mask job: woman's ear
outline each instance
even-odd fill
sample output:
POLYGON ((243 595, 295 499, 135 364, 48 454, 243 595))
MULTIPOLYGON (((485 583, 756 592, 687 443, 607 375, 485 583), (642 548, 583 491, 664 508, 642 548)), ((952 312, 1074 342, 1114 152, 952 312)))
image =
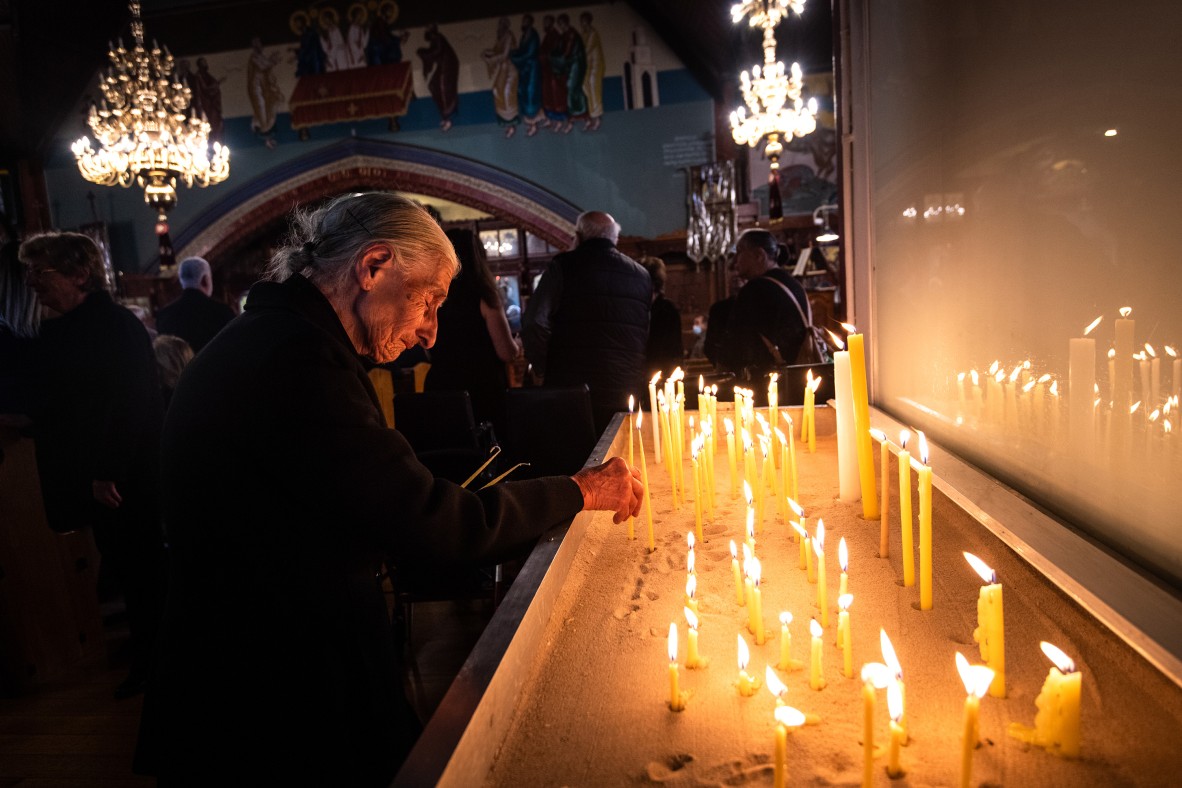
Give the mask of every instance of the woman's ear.
POLYGON ((361 290, 366 291, 373 289, 379 279, 391 270, 393 266, 393 252, 387 244, 377 243, 369 246, 357 260, 354 267, 354 275, 361 290))

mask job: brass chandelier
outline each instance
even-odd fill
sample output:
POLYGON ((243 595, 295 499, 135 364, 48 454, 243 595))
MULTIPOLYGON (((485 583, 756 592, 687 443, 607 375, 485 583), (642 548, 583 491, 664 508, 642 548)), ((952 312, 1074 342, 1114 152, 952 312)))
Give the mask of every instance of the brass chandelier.
POLYGON ((810 99, 806 105, 802 98, 802 74, 799 64, 794 62, 788 70, 776 58, 775 27, 791 12, 801 14, 804 8, 804 0, 746 0, 732 7, 732 19, 736 24, 748 15, 750 27, 762 27, 764 63, 740 74, 741 90, 746 107, 740 107, 730 115, 733 138, 737 144, 755 147, 763 140, 767 140, 764 151, 773 172, 779 168, 778 159, 783 150, 783 142, 794 137, 802 137, 816 130, 816 99, 810 99))
POLYGON ((125 49, 121 38, 109 47, 109 67, 101 80, 101 104, 89 107, 88 124, 100 148, 96 152, 85 135, 71 146, 83 178, 100 185, 129 187, 133 181, 144 190, 145 202, 157 212, 159 235, 167 233, 167 212, 177 205, 177 182, 204 187, 224 181, 229 175, 229 149, 214 141, 211 155, 208 139, 211 127, 203 112, 200 117, 190 110, 191 89, 175 77, 173 56, 154 42, 150 50, 145 48, 139 1, 130 2, 133 48, 125 49))

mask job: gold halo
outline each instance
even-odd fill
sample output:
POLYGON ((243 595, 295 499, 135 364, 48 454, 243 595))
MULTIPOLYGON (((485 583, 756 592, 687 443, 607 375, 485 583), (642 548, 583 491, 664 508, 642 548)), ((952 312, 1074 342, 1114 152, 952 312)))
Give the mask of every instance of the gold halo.
POLYGON ((360 2, 356 2, 348 7, 347 13, 347 17, 352 24, 355 10, 360 10, 361 14, 360 25, 365 25, 368 21, 369 12, 364 3, 360 2))
POLYGON ((297 35, 300 35, 301 33, 296 24, 298 20, 302 19, 306 28, 307 26, 311 24, 308 14, 304 11, 295 11, 289 18, 289 26, 292 32, 297 35))
POLYGON ((385 0, 379 4, 379 13, 381 13, 384 20, 389 24, 393 24, 398 18, 400 11, 398 4, 392 0, 385 0), (384 13, 387 8, 391 9, 390 17, 387 20, 384 13))

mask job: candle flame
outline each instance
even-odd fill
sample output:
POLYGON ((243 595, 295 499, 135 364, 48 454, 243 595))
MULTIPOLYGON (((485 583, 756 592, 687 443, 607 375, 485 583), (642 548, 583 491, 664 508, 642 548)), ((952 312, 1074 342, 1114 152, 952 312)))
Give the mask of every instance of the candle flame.
POLYGON ((997 360, 995 360, 988 369, 988 374, 992 376, 998 372, 1000 368, 1000 362, 997 360))
POLYGON ((888 689, 887 697, 889 717, 897 724, 902 717, 904 709, 902 690, 898 681, 891 683, 888 689))
POLYGON ((1168 418, 1163 420, 1163 432, 1166 434, 1172 434, 1172 426, 1171 422, 1168 418))
POLYGON ((726 431, 729 436, 733 436, 734 432, 734 424, 732 420, 728 417, 724 417, 724 427, 726 431))
POLYGON ((1014 368, 1009 377, 1009 382, 1012 384, 1016 382, 1022 370, 1022 365, 1019 365, 1014 368))
POLYGON ((695 547, 696 541, 695 536, 693 531, 687 531, 687 542, 688 546, 691 550, 695 547))
POLYGON ((848 549, 845 537, 843 535, 839 541, 838 553, 839 563, 842 572, 846 573, 848 569, 848 549))
POLYGON ((1048 373, 1044 373, 1043 375, 1039 377, 1038 381, 1039 385, 1045 383, 1050 380, 1052 376, 1048 373))
POLYGON ((690 629, 696 631, 699 625, 699 620, 696 614, 688 607, 684 607, 683 612, 690 629))
POLYGON ((1129 412, 1131 416, 1139 409, 1142 404, 1140 400, 1130 406, 1129 412))
POLYGON ((1175 348, 1171 346, 1167 345, 1163 347, 1165 351, 1171 358, 1177 358, 1178 354, 1175 348))
POLYGON ((1061 673, 1065 674, 1075 672, 1076 668, 1073 660, 1060 649, 1049 642, 1041 641, 1040 647, 1044 654, 1054 663, 1061 673))
POLYGON ((640 430, 643 424, 643 411, 642 409, 637 412, 635 419, 635 425, 637 430, 640 430))
POLYGON ((1056 380, 1052 382, 1049 391, 1053 396, 1057 397, 1059 396, 1058 387, 1058 381, 1056 380))
POLYGON ((770 664, 765 667, 765 685, 772 695, 777 698, 781 697, 787 690, 786 685, 781 681, 772 668, 770 664))
POLYGON ((998 370, 994 376, 997 383, 1002 383, 1005 378, 1004 370, 998 370))
POLYGON ((823 628, 817 621, 815 618, 810 618, 810 632, 813 638, 820 638, 823 633, 823 628))
POLYGON ((961 372, 957 374, 957 380, 958 384, 962 384, 966 376, 966 372, 961 372))
POLYGON ((981 578, 986 584, 995 584, 997 580, 995 571, 976 556, 967 552, 962 552, 965 558, 973 569, 981 578))
POLYGON ((818 390, 822 382, 822 378, 818 376, 813 378, 808 384, 814 394, 818 390))
POLYGON ((772 372, 769 376, 769 384, 773 384, 777 382, 779 378, 779 372, 772 372))
POLYGON ((746 502, 748 507, 752 506, 753 502, 753 495, 751 486, 748 480, 744 480, 743 489, 746 502))
POLYGON ((983 665, 970 665, 965 657, 958 651, 956 655, 956 662, 958 671, 967 694, 981 698, 987 693, 994 676, 994 670, 983 665))
MULTIPOLYGON (((687 553, 687 572, 689 575, 691 580, 694 580, 696 586, 695 566, 696 564, 696 554, 692 546, 687 553)), ((688 582, 687 584, 687 594, 692 595, 688 582)))
POLYGON ((1108 351, 1107 356, 1110 360, 1114 359, 1116 354, 1114 347, 1110 347, 1108 351))
POLYGON ((880 646, 884 660, 891 670, 895 677, 901 678, 902 674, 901 665, 891 642, 884 629, 880 629, 880 646))
POLYGON ((752 556, 750 560, 750 569, 749 573, 754 585, 758 586, 761 579, 761 563, 758 558, 752 556))
POLYGON ((657 371, 651 379, 649 385, 654 386, 661 379, 662 375, 662 371, 657 371))
POLYGON ((676 663, 678 650, 678 633, 676 623, 674 622, 670 624, 668 639, 668 647, 667 649, 670 663, 676 663))
POLYGON ((815 540, 819 545, 822 552, 824 550, 825 534, 825 529, 823 519, 818 519, 815 531, 815 540))
POLYGON ((1149 343, 1145 343, 1144 346, 1150 358, 1156 358, 1156 353, 1153 347, 1149 343))
POLYGON ((735 542, 732 538, 730 541, 730 551, 733 559, 737 560, 737 547, 735 542))
POLYGON ((786 444, 786 437, 779 427, 774 428, 774 432, 779 443, 782 445, 786 444))
POLYGON ((700 374, 699 376, 698 387, 699 393, 704 393, 705 391, 704 376, 700 374))
POLYGON ((782 725, 790 728, 799 727, 805 724, 806 720, 806 716, 800 711, 794 708, 786 706, 780 706, 775 708, 774 713, 775 720, 782 725))
POLYGON ((743 672, 747 666, 749 659, 749 649, 743 637, 740 633, 737 637, 737 653, 738 669, 743 672))
POLYGON ((1131 315, 1132 309, 1131 307, 1121 307, 1118 311, 1122 318, 1127 318, 1131 315))
POLYGON ((684 379, 684 372, 680 366, 677 366, 669 377, 670 380, 680 380, 684 379))
POLYGON ((744 570, 745 570, 745 574, 749 574, 746 570, 750 560, 753 556, 753 552, 750 545, 745 542, 742 546, 744 570))
POLYGON ((799 523, 795 521, 791 521, 790 524, 802 539, 808 540, 808 536, 807 532, 799 523))
POLYGON ((1161 413, 1160 409, 1155 409, 1148 417, 1149 422, 1155 422, 1159 418, 1161 413))
POLYGON ((846 593, 848 594, 843 594, 838 597, 838 602, 839 608, 843 611, 847 611, 851 605, 854 598, 852 594, 846 593))
POLYGON ((1101 323, 1103 315, 1101 315, 1093 321, 1084 329, 1083 334, 1085 337, 1101 323))
POLYGON ((870 684, 877 689, 881 689, 887 687, 893 678, 887 666, 881 663, 867 663, 862 666, 861 674, 861 678, 864 683, 870 684))
POLYGON ((923 431, 917 431, 918 436, 919 452, 920 458, 923 465, 928 465, 929 454, 925 435, 924 435, 923 431))
POLYGON ((979 383, 979 374, 974 368, 970 373, 972 384, 976 387, 979 383))
POLYGON ((856 327, 852 324, 844 322, 840 322, 840 325, 846 330, 847 334, 853 334, 857 332, 856 327))
POLYGON ((911 435, 910 430, 904 429, 900 431, 900 436, 899 440, 901 448, 905 451, 911 435))
POLYGON ((780 612, 779 619, 780 623, 784 626, 788 626, 792 622, 793 618, 792 614, 786 611, 780 612))
POLYGON ((790 432, 793 426, 794 422, 791 416, 787 411, 782 411, 782 417, 788 422, 790 432))
POLYGON ((873 439, 881 444, 887 440, 884 432, 876 428, 872 428, 869 430, 873 439))
POLYGON ((1024 385, 1022 389, 1023 393, 1027 393, 1036 386, 1036 381, 1030 380, 1024 385))
POLYGON ((804 510, 796 500, 790 497, 787 497, 787 502, 789 506, 797 517, 804 517, 804 510))
POLYGON ((839 350, 844 350, 845 346, 845 342, 836 334, 831 329, 826 329, 826 331, 830 337, 834 346, 839 350))
POLYGON ((629 395, 628 400, 628 410, 630 414, 633 412, 635 404, 635 400, 633 395, 629 395))

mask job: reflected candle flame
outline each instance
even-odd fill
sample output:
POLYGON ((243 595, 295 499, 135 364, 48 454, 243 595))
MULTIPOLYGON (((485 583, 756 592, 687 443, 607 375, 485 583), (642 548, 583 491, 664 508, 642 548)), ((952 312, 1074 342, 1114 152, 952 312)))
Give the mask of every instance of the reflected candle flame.
POLYGON ((1086 337, 1089 334, 1101 323, 1103 316, 1101 315, 1093 320, 1084 330, 1082 335, 1086 337))
POLYGON ((785 611, 780 613, 779 618, 780 623, 785 626, 789 625, 793 619, 792 613, 785 611))
POLYGON ((845 342, 836 334, 831 329, 826 329, 826 331, 830 337, 833 344, 838 350, 844 350, 845 346, 845 342))
POLYGON ((1132 312, 1132 307, 1121 307, 1118 311, 1122 318, 1128 318, 1132 312))
POLYGON ((1144 347, 1145 347, 1146 351, 1151 358, 1156 358, 1156 353, 1153 347, 1149 343, 1145 343, 1144 347))

